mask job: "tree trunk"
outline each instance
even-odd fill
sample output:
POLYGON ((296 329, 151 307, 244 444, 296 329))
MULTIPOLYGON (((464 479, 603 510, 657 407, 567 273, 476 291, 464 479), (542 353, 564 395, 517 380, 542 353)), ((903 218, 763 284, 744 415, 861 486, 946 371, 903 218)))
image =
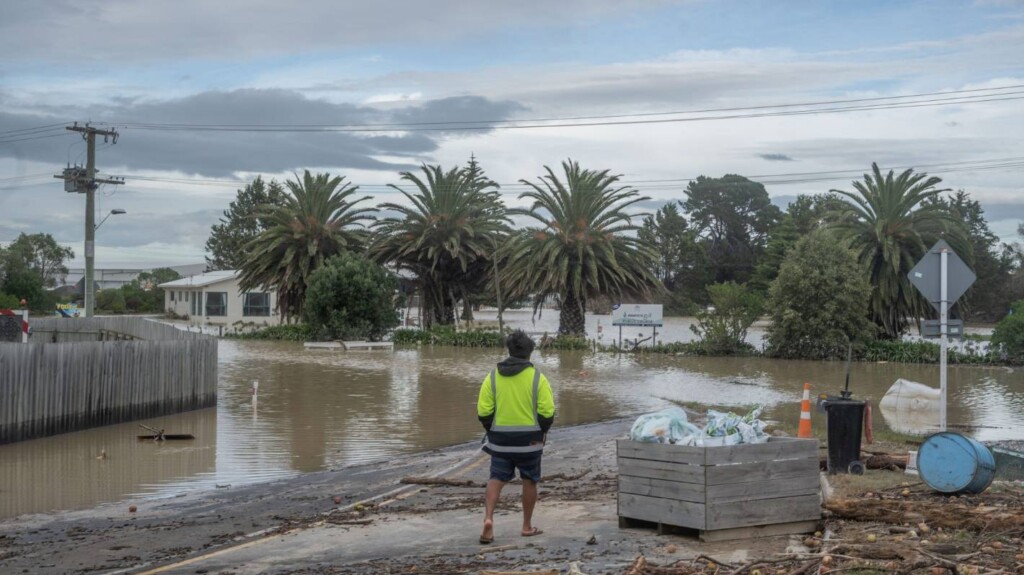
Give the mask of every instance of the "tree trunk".
POLYGON ((442 286, 431 282, 425 284, 423 288, 423 296, 424 316, 422 320, 422 327, 426 330, 439 325, 450 325, 454 324, 455 313, 450 299, 442 286))
POLYGON ((585 298, 578 298, 569 291, 563 296, 560 308, 559 327, 558 334, 563 335, 579 337, 585 337, 585 312, 586 302, 585 298))

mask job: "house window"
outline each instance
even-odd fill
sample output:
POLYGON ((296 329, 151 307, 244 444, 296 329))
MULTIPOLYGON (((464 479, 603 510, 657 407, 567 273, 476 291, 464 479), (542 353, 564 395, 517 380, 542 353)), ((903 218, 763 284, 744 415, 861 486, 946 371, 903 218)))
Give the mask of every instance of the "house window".
POLYGON ((270 316, 270 293, 244 293, 244 301, 243 316, 270 316))
POLYGON ((191 315, 195 316, 199 315, 198 311, 199 309, 201 298, 199 292, 195 292, 192 296, 191 301, 191 315))
POLYGON ((170 294, 170 301, 173 302, 175 301, 175 293, 173 290, 169 292, 170 294))
POLYGON ((205 316, 227 316, 227 292, 208 292, 206 296, 205 316))

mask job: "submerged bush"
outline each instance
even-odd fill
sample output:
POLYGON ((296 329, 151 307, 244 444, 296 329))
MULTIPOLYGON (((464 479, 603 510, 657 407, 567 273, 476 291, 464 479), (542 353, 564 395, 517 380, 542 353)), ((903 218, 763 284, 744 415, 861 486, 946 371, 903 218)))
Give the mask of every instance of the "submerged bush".
POLYGON ((306 324, 300 323, 271 326, 253 331, 242 333, 226 333, 225 337, 236 339, 249 340, 310 341, 313 335, 312 329, 306 324))

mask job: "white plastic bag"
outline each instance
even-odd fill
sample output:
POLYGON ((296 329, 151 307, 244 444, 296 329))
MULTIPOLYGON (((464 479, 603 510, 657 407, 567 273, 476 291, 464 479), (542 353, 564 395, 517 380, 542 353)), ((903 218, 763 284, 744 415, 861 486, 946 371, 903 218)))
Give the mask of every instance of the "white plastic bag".
POLYGON ((701 429, 688 422, 685 411, 678 407, 671 407, 660 411, 640 416, 633 425, 630 432, 630 439, 639 442, 674 444, 685 445, 702 445, 701 441, 703 433, 701 429))

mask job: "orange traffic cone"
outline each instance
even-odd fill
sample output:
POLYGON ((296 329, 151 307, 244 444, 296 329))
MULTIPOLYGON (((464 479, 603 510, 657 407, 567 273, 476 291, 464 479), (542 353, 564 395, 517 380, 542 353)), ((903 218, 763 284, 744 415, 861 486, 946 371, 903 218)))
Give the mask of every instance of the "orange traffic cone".
POLYGON ((798 438, 812 438, 810 403, 810 384, 805 382, 804 386, 803 395, 801 406, 801 412, 798 433, 798 438))

